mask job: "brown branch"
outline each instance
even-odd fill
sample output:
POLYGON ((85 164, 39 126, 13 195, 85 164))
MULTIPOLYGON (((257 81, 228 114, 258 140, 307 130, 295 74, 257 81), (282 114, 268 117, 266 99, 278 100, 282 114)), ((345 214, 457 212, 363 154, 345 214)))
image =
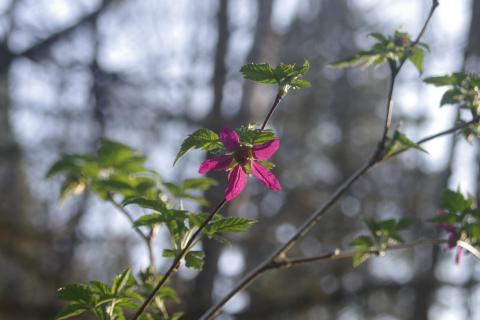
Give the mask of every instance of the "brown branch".
MULTIPOLYGON (((201 319, 212 319, 216 317, 226 303, 238 292, 249 287, 259 276, 269 269, 272 264, 280 263, 286 259, 287 254, 290 249, 314 227, 321 218, 337 201, 350 186, 376 164, 382 160, 382 156, 388 136, 388 132, 390 128, 393 111, 393 93, 396 77, 403 66, 406 59, 404 59, 397 65, 391 62, 389 62, 391 74, 386 106, 386 116, 382 136, 375 150, 369 160, 348 178, 328 199, 323 205, 313 212, 301 227, 291 236, 287 242, 273 252, 271 256, 260 264, 253 270, 233 289, 222 299, 204 314, 201 319)), ((433 14, 438 5, 438 1, 432 0, 432 6, 428 16, 418 36, 412 45, 416 45, 422 37, 433 14)))
POLYGON ((369 254, 374 255, 383 256, 389 251, 399 250, 406 249, 412 249, 417 246, 424 245, 435 245, 442 244, 447 242, 447 240, 432 240, 420 240, 407 244, 399 244, 387 246, 386 248, 379 249, 361 250, 341 251, 337 249, 323 255, 308 257, 300 258, 296 258, 286 259, 278 263, 272 264, 266 268, 266 270, 279 269, 289 268, 295 266, 302 265, 315 262, 327 260, 336 260, 341 259, 352 258, 356 255, 361 254, 369 254))

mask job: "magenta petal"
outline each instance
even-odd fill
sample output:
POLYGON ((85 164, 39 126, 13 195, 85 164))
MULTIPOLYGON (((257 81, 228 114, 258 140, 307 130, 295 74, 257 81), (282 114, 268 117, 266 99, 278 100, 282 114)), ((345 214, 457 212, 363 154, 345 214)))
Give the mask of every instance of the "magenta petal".
POLYGON ((223 128, 220 132, 219 137, 221 141, 225 147, 228 151, 233 151, 237 149, 240 145, 240 142, 239 137, 235 131, 229 128, 223 128))
POLYGON ((209 159, 205 160, 200 166, 199 171, 200 174, 203 174, 213 170, 214 171, 219 171, 226 170, 232 161, 232 157, 230 156, 218 156, 220 157, 216 157, 209 159))
POLYGON ((460 264, 461 258, 463 251, 464 248, 460 246, 459 247, 458 245, 456 254, 455 258, 455 262, 456 264, 460 264))
POLYGON ((242 166, 236 165, 229 173, 227 178, 228 180, 228 184, 225 191, 225 197, 227 201, 230 201, 239 195, 244 189, 247 183, 248 177, 242 166))
POLYGON ((262 160, 268 160, 278 149, 280 145, 280 140, 278 139, 274 139, 274 140, 264 143, 265 144, 255 145, 252 149, 253 155, 255 159, 262 160))
POLYGON ((275 176, 267 169, 257 162, 256 161, 252 161, 251 172, 259 181, 265 185, 270 189, 274 191, 280 191, 281 187, 279 182, 275 176))

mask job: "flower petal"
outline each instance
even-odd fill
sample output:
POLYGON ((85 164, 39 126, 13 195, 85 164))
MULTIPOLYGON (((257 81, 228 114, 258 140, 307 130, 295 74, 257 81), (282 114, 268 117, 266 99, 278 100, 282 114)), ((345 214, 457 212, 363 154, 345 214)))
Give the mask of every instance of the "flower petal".
POLYGON ((239 195, 244 189, 246 185, 248 180, 248 176, 245 172, 243 167, 237 164, 229 173, 227 178, 228 180, 228 184, 225 190, 225 197, 227 201, 230 201, 239 195))
POLYGON ((280 145, 280 141, 279 139, 275 139, 268 142, 259 145, 255 145, 252 149, 252 152, 255 159, 260 160, 268 160, 278 149, 280 145))
POLYGON ((219 171, 226 170, 232 161, 232 157, 227 155, 225 156, 220 156, 205 160, 200 166, 199 171, 200 174, 204 174, 210 171, 219 171))
POLYGON ((464 248, 460 246, 459 247, 458 245, 457 250, 455 258, 455 262, 456 264, 460 264, 461 259, 463 251, 464 248))
POLYGON ((274 191, 280 191, 281 187, 279 182, 275 176, 267 169, 257 162, 256 161, 252 161, 251 172, 259 181, 265 185, 270 189, 274 191))
POLYGON ((219 137, 221 141, 225 147, 228 151, 233 151, 239 147, 240 145, 240 141, 239 137, 235 131, 229 128, 224 127, 220 132, 219 137))

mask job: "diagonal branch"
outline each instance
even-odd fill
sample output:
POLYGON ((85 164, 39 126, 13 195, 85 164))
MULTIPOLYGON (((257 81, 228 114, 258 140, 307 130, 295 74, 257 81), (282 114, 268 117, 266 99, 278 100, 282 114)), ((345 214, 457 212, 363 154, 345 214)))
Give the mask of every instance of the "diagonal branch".
MULTIPOLYGON (((292 247, 312 229, 323 216, 337 201, 350 186, 376 164, 381 161, 387 140, 393 112, 393 91, 395 84, 396 77, 407 59, 403 59, 397 66, 392 60, 389 64, 391 72, 389 88, 387 96, 386 110, 386 114, 382 136, 370 159, 348 178, 327 200, 323 205, 313 212, 301 227, 291 236, 289 240, 271 254, 270 257, 258 265, 255 269, 248 273, 244 279, 222 299, 205 313, 201 319, 212 319, 216 317, 227 302, 240 291, 247 288, 261 275, 268 270, 272 264, 279 263, 286 260, 287 254, 292 247)), ((432 6, 428 16, 418 36, 412 45, 416 45, 420 40, 423 35, 430 20, 435 10, 438 6, 438 1, 432 0, 432 6)))

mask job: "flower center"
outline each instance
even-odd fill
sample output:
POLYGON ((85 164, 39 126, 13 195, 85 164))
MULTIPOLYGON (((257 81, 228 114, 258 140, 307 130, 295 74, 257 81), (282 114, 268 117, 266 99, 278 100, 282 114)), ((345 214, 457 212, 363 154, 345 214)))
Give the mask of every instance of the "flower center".
POLYGON ((251 148, 245 146, 241 146, 234 152, 233 156, 238 163, 243 166, 244 165, 246 164, 251 157, 251 148))

